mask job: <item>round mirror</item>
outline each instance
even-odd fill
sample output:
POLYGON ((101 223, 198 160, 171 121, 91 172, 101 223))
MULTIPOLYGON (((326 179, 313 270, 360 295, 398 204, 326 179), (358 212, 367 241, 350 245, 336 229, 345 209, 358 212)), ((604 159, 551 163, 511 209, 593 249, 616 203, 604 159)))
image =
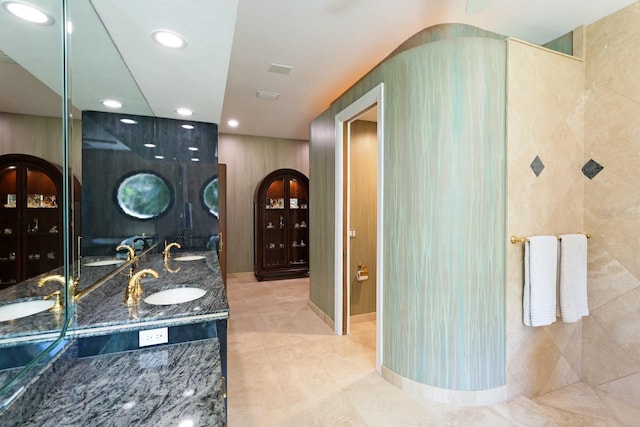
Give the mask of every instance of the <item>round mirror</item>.
POLYGON ((171 205, 172 199, 172 193, 169 185, 167 181, 156 173, 150 172, 136 172, 122 179, 118 185, 116 195, 117 204, 125 215, 141 220, 151 219, 160 215, 167 211, 171 205))
POLYGON ((206 210, 211 214, 218 218, 219 193, 218 192, 218 177, 213 177, 204 184, 201 192, 202 202, 206 210))

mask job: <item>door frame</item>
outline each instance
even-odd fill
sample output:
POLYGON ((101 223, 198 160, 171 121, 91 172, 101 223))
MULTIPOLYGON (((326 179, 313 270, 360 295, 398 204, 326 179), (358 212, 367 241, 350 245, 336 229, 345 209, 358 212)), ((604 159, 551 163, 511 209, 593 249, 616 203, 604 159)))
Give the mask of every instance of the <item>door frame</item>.
POLYGON ((349 330, 349 306, 343 315, 345 304, 349 302, 349 296, 345 299, 343 295, 343 277, 345 273, 343 265, 343 258, 348 256, 348 247, 343 240, 346 232, 343 225, 343 220, 348 208, 345 204, 344 186, 345 182, 344 170, 345 154, 345 143, 348 144, 344 137, 344 126, 371 107, 377 104, 377 169, 376 226, 377 230, 376 243, 376 370, 379 375, 382 367, 383 329, 383 292, 384 288, 383 255, 383 212, 384 202, 383 191, 384 177, 383 170, 384 124, 383 120, 384 104, 384 86, 382 82, 341 111, 335 116, 335 189, 334 193, 335 203, 334 278, 335 287, 334 300, 334 319, 335 333, 339 335, 347 334, 349 330))
POLYGON ((227 287, 227 250, 225 240, 228 236, 227 232, 226 213, 227 168, 227 164, 223 163, 219 163, 218 166, 218 213, 219 249, 218 253, 219 263, 225 291, 227 287))

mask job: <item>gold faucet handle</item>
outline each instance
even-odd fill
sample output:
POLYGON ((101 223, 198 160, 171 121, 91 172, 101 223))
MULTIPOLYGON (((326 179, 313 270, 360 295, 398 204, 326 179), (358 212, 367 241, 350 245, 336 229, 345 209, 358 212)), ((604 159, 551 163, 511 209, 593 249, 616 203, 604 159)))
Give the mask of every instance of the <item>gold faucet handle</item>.
POLYGON ((52 298, 55 298, 54 304, 50 310, 51 312, 55 313, 59 313, 63 311, 64 309, 64 305, 62 304, 61 297, 61 292, 62 291, 58 290, 44 297, 45 300, 48 300, 52 298))

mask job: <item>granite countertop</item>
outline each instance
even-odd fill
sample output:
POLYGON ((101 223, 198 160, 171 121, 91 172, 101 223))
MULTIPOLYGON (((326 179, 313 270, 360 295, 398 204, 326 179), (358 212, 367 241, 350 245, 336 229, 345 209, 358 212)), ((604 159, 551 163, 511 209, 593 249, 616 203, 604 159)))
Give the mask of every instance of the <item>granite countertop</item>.
MULTIPOLYGON (((57 337, 63 324, 64 316, 46 311, 25 317, 8 321, 0 322, 0 347, 4 344, 11 344, 17 340, 24 341, 29 341, 31 337, 36 340, 49 339, 57 337)), ((43 277, 56 274, 63 275, 63 267, 59 268, 29 279, 7 288, 0 290, 0 306, 11 303, 37 299, 41 299, 45 296, 62 289, 61 284, 51 281, 38 288, 38 280, 43 277)), ((84 289, 118 268, 118 265, 106 265, 98 267, 86 267, 81 269, 81 279, 78 285, 78 289, 84 289)), ((83 264, 107 259, 107 257, 83 257, 83 264)), ((119 260, 120 264, 124 261, 119 260)))
MULTIPOLYGON (((226 425, 225 401, 223 397, 221 342, 218 337, 176 344, 171 344, 97 356, 77 358, 80 338, 162 326, 187 325, 229 318, 229 307, 215 252, 177 252, 166 264, 161 254, 146 253, 137 260, 136 272, 149 267, 160 273, 158 279, 144 281, 143 286, 145 296, 166 289, 184 286, 195 286, 206 290, 205 295, 195 301, 165 306, 149 305, 142 301, 133 306, 124 305, 125 288, 129 278, 128 266, 113 274, 115 265, 85 268, 81 271, 87 287, 96 280, 109 276, 108 280, 86 294, 75 303, 73 324, 66 332, 72 343, 67 351, 57 352, 54 362, 45 364, 45 369, 33 378, 28 377, 15 386, 20 396, 3 413, 3 422, 8 419, 20 426, 95 425, 117 426, 126 425, 159 426, 191 421, 193 425, 226 425), (202 254, 203 259, 181 262, 176 257, 202 254)), ((28 298, 33 289, 46 294, 61 288, 58 283, 48 283, 42 288, 37 287, 37 278, 33 278, 28 285, 12 291, 11 299, 28 298)), ((32 316, 31 335, 41 338, 45 335, 35 331, 50 326, 53 313, 45 312, 32 316)), ((4 383, 15 370, 10 369, 2 372, 7 378, 0 376, 4 383)), ((17 321, 3 322, 13 326, 25 326, 17 321)), ((29 335, 28 329, 17 333, 29 335)))
POLYGON ((124 305, 125 291, 128 281, 127 269, 89 293, 77 302, 77 320, 72 333, 77 336, 92 334, 102 334, 112 330, 140 329, 149 326, 168 326, 186 323, 227 318, 229 310, 216 252, 178 252, 165 264, 161 254, 148 254, 140 258, 135 271, 150 268, 159 273, 159 279, 144 278, 142 285, 144 295, 135 306, 124 305), (206 295, 193 301, 170 305, 151 305, 143 302, 144 297, 159 291, 185 286, 196 287, 206 290, 206 295), (175 258, 190 255, 202 255, 203 259, 181 262, 175 258))
POLYGON ((104 426, 175 426, 181 423, 196 426, 226 426, 226 418, 221 377, 220 352, 218 339, 213 338, 205 340, 100 356, 77 359, 61 378, 54 382, 45 398, 25 421, 14 421, 21 426, 99 425, 104 426))
MULTIPOLYGON (((204 252, 175 252, 165 265, 162 254, 150 253, 142 255, 138 261, 136 271, 146 268, 155 269, 161 276, 156 280, 143 279, 144 296, 161 290, 185 286, 195 286, 208 291, 203 297, 191 302, 166 306, 149 305, 140 300, 137 305, 129 307, 124 304, 125 289, 128 281, 128 267, 121 268, 112 278, 89 292, 76 302, 76 318, 69 329, 68 333, 80 335, 91 333, 90 328, 102 328, 92 331, 99 334, 111 329, 133 329, 143 327, 148 324, 161 322, 164 326, 192 321, 198 318, 204 320, 228 317, 228 305, 216 253, 209 251, 204 252), (202 255, 205 259, 181 262, 175 258, 186 255, 202 255)), ((59 335, 64 320, 62 315, 46 311, 11 321, 0 322, 0 345, 12 345, 17 341, 23 342, 52 339, 59 335)), ((6 289, 0 290, 0 305, 8 303, 40 298, 62 288, 57 282, 48 282, 41 288, 37 286, 38 279, 47 275, 64 273, 62 267, 32 278, 6 289)), ((89 267, 85 265, 96 261, 115 260, 115 257, 86 257, 82 259, 81 278, 77 288, 82 290, 121 267, 117 264, 89 267)))

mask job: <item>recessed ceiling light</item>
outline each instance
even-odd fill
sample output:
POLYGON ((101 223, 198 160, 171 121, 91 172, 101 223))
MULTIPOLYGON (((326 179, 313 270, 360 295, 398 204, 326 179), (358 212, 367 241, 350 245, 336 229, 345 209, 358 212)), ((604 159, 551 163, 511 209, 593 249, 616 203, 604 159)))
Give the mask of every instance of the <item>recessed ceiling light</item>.
POLYGON ((191 130, 195 128, 195 126, 188 124, 184 124, 180 126, 183 128, 189 130, 191 130))
POLYGON ((155 148, 156 146, 156 144, 152 143, 146 143, 145 142, 144 147, 151 148, 155 148))
POLYGON ((178 34, 174 32, 166 30, 156 30, 151 33, 152 38, 158 43, 166 47, 177 49, 186 47, 186 41, 178 34))
POLYGON ((54 18, 36 6, 24 2, 9 0, 11 1, 3 1, 2 6, 11 14, 19 18, 29 22, 41 25, 51 25, 55 22, 54 18))
POLYGON ((190 151, 194 151, 194 152, 199 150, 199 148, 194 146, 192 146, 188 147, 189 152, 190 151))
POLYGON ((155 155, 155 158, 158 159, 164 159, 164 156, 160 155, 155 155))
POLYGON ((184 108, 180 107, 182 108, 178 108, 174 111, 180 115, 185 116, 189 116, 193 114, 193 113, 190 109, 184 108))
POLYGON ((236 127, 240 124, 239 123, 238 121, 234 119, 231 119, 227 121, 228 126, 236 128, 234 127, 236 127))
POLYGON ((105 106, 109 108, 120 108, 123 106, 121 102, 115 100, 105 99, 107 100, 102 100, 101 103, 105 106))
POLYGON ((121 121, 120 122, 125 124, 129 124, 134 125, 132 124, 137 124, 138 122, 132 119, 127 118, 123 118, 119 120, 121 121))

